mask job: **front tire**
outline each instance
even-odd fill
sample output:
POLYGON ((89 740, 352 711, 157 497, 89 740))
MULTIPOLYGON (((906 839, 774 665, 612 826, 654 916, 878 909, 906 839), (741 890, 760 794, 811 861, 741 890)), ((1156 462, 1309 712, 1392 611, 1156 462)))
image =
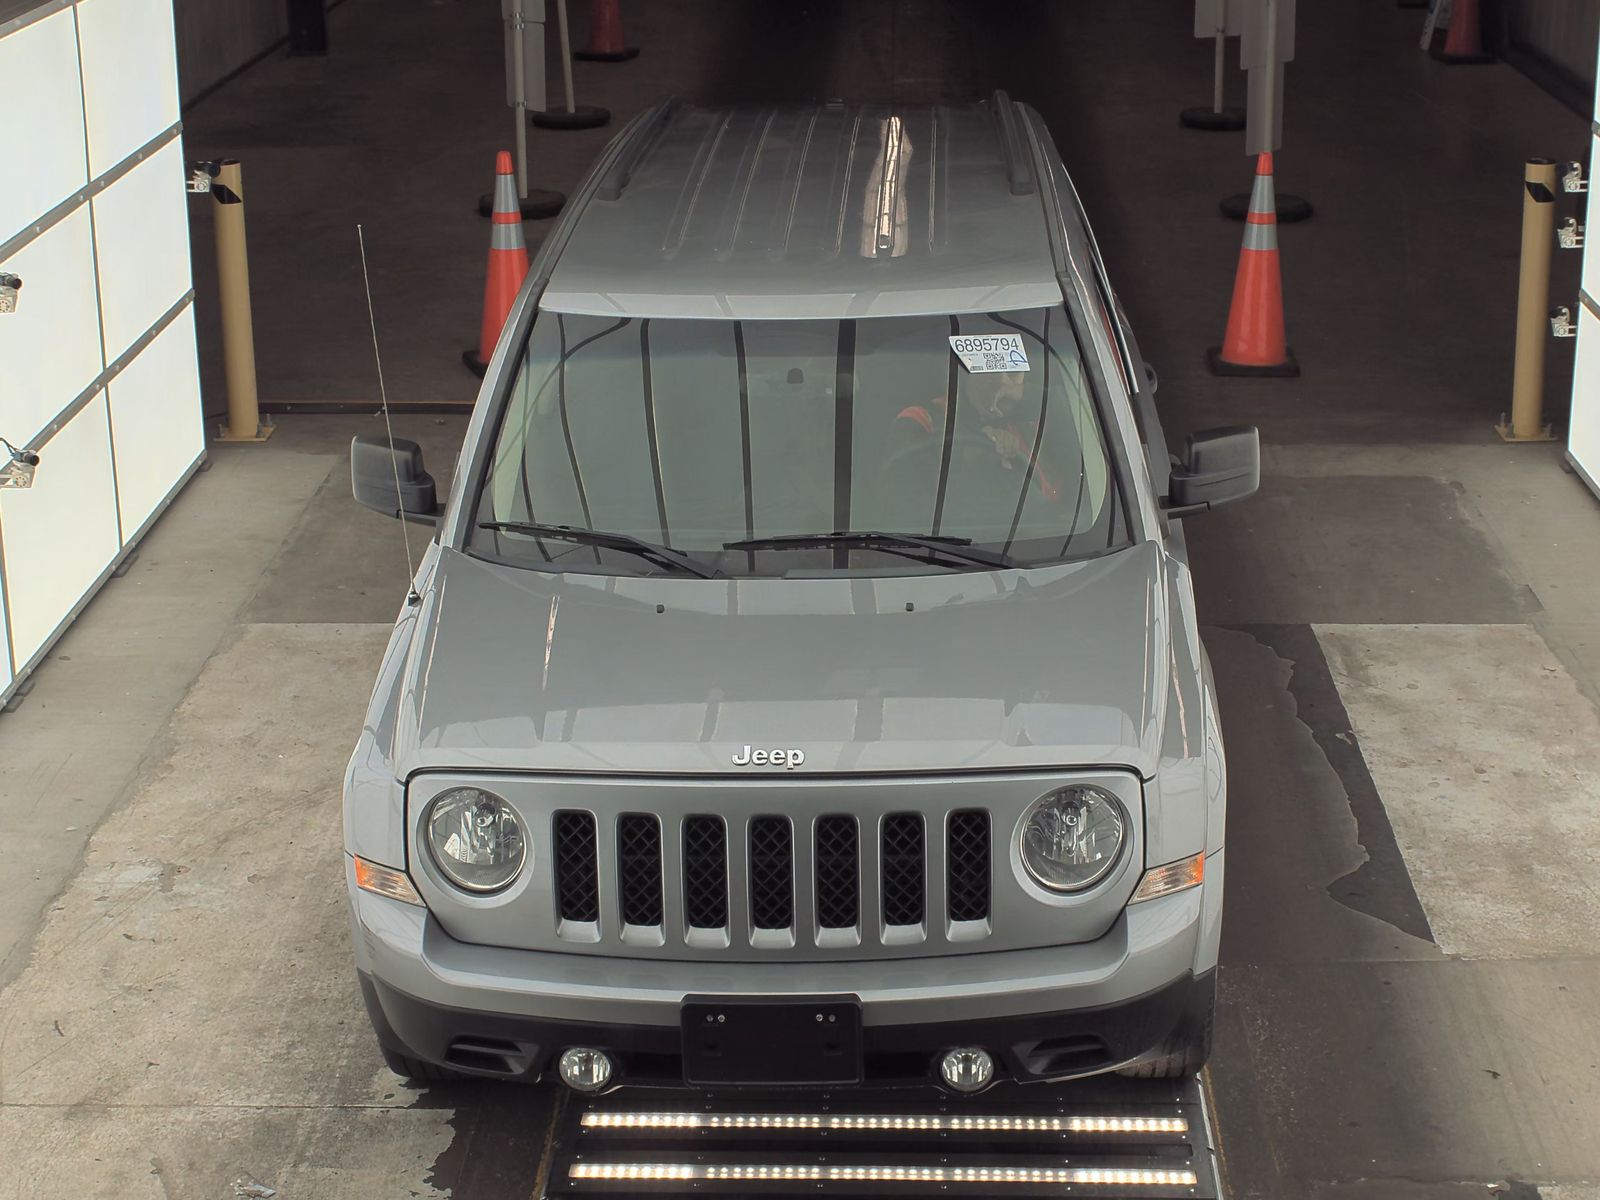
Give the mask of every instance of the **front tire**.
POLYGON ((408 1083, 423 1084, 446 1082, 463 1082, 476 1077, 404 1055, 380 1042, 380 1051, 389 1070, 408 1083))
POLYGON ((1192 1077, 1200 1071, 1209 1059, 1212 1047, 1216 994, 1214 973, 1202 997, 1173 1034, 1154 1050, 1152 1056, 1116 1072, 1121 1076, 1142 1079, 1176 1079, 1192 1077))

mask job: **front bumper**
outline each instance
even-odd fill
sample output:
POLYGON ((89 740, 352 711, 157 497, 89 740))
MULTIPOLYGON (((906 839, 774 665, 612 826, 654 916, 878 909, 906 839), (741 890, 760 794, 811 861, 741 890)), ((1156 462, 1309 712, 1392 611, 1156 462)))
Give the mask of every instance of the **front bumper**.
POLYGON ((1209 862, 1206 885, 1127 909, 1103 938, 1081 945, 934 958, 879 961, 739 963, 664 962, 495 948, 457 942, 423 909, 350 888, 357 963, 366 1001, 380 1040, 400 1054, 472 1073, 536 1080, 566 1046, 585 1045, 616 1052, 621 1083, 681 1083, 680 1009, 687 996, 856 996, 861 1002, 867 1084, 925 1081, 933 1054, 956 1045, 983 1044, 995 1052, 1006 1074, 1017 1079, 1064 1079, 1110 1070, 1147 1056, 1183 1026, 1209 997, 1220 913, 1222 855, 1209 862))

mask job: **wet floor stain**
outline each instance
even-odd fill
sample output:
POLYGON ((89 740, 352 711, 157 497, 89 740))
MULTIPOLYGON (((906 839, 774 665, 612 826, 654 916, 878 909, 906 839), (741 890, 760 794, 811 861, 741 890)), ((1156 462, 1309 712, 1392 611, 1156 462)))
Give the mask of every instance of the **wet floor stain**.
POLYGON ((1431 942, 1435 940, 1380 795, 1369 770, 1321 646, 1309 624, 1255 625, 1240 628, 1293 666, 1287 686, 1298 714, 1345 790, 1365 860, 1359 867, 1332 881, 1326 889, 1330 897, 1354 910, 1376 918, 1411 936, 1431 942))
POLYGON ((433 1163, 424 1181, 428 1187, 459 1200, 529 1200, 541 1191, 541 1176, 564 1097, 553 1088, 485 1080, 430 1084, 421 1092, 414 1107, 451 1110, 447 1123, 453 1134, 451 1142, 433 1163))

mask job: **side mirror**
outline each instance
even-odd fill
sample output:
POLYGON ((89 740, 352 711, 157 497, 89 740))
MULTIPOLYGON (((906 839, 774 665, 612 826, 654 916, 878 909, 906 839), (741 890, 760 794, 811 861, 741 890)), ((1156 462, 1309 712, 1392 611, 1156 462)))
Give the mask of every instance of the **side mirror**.
POLYGON ((356 502, 387 515, 421 523, 436 523, 438 516, 435 480, 424 470, 421 446, 409 440, 395 439, 391 445, 387 439, 367 436, 355 436, 351 446, 352 491, 356 502))
POLYGON ((1235 426, 1215 429, 1195 434, 1189 438, 1184 459, 1171 473, 1166 511, 1169 517, 1180 517, 1206 511, 1223 504, 1247 498, 1258 490, 1260 475, 1259 431, 1253 426, 1235 426))

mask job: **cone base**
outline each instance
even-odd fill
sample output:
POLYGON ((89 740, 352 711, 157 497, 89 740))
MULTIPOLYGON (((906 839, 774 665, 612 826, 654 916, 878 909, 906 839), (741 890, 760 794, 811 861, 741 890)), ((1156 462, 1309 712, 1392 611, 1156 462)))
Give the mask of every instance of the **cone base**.
POLYGON ((1221 347, 1210 347, 1207 352, 1207 366, 1213 374, 1226 377, 1270 377, 1287 378, 1298 377, 1301 371, 1291 349, 1286 348, 1285 359, 1282 363, 1261 365, 1235 363, 1221 358, 1221 347))
POLYGON ((598 106, 578 105, 573 109, 558 108, 530 113, 530 123, 538 127, 553 130, 573 130, 593 128, 605 125, 611 120, 610 110, 598 106))
MULTIPOLYGON (((560 192, 542 189, 531 189, 527 198, 520 200, 520 211, 523 219, 542 219, 552 217, 559 213, 565 203, 566 197, 560 192)), ((492 195, 480 195, 477 207, 479 215, 485 218, 491 217, 494 211, 492 195)))
POLYGON ((626 47, 616 50, 601 50, 586 48, 575 51, 573 55, 574 59, 582 61, 613 62, 628 61, 638 56, 640 52, 637 47, 626 47))
POLYGON ((482 358, 476 348, 471 348, 463 351, 461 357, 463 363, 472 374, 481 379, 486 375, 487 361, 482 358))
POLYGON ((1247 122, 1245 110, 1237 107, 1225 107, 1219 111, 1208 107, 1197 107, 1182 110, 1179 115, 1179 122, 1183 127, 1203 131, 1237 131, 1245 128, 1247 122))
POLYGON ((1442 46, 1437 45, 1430 48, 1429 52, 1432 57, 1439 62, 1451 65, 1485 65, 1499 61, 1495 55, 1484 53, 1455 54, 1447 52, 1442 46))
MULTIPOLYGON (((1277 194, 1276 199, 1276 215, 1279 223, 1295 223, 1309 219, 1315 213, 1312 204, 1303 198, 1290 194, 1277 194)), ((1250 196, 1246 192, 1224 198, 1219 204, 1219 211, 1227 218, 1242 222, 1249 212, 1250 196)))

